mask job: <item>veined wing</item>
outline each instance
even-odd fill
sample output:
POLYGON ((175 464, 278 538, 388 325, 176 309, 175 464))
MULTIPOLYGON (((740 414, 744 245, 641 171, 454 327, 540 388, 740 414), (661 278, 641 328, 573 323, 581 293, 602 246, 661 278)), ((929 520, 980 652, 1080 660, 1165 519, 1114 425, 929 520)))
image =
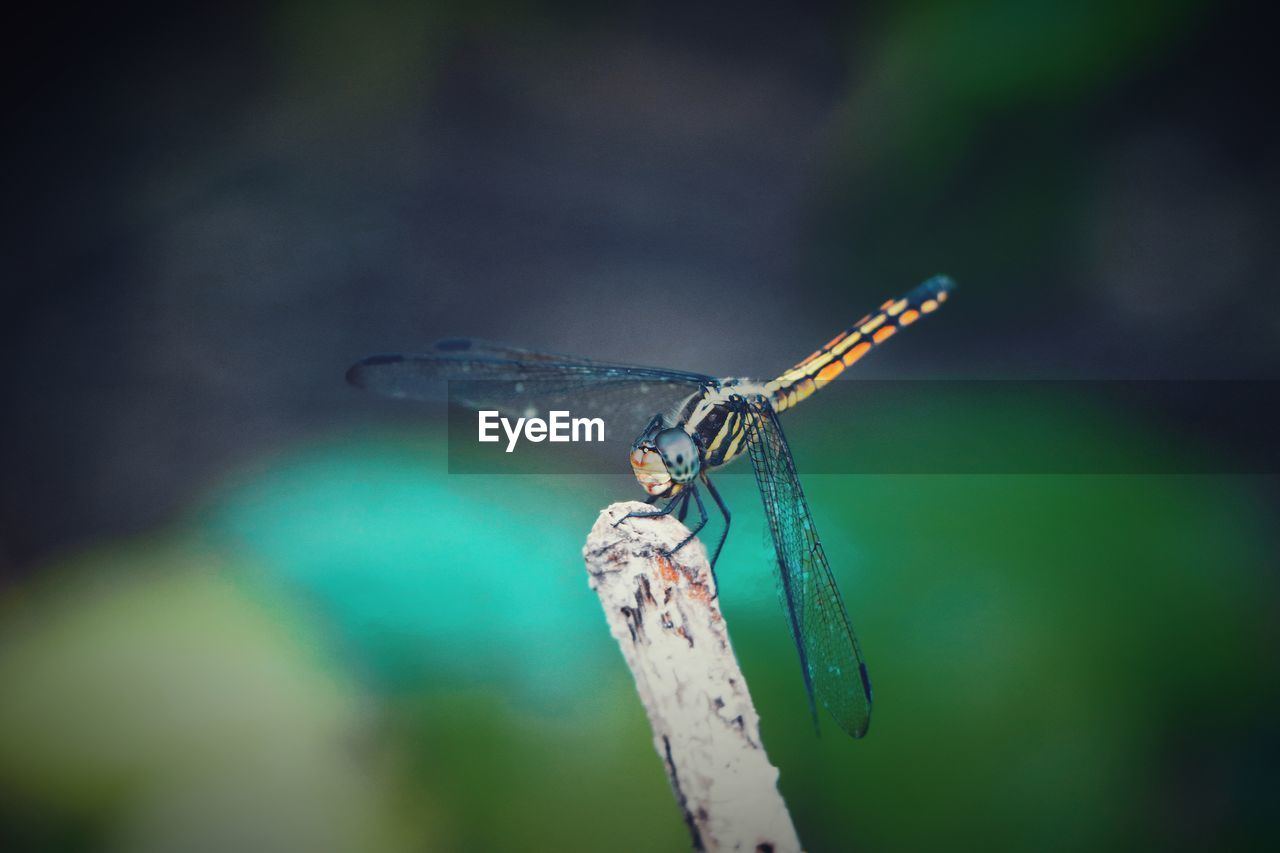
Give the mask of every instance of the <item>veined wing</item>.
POLYGON ((765 398, 757 398, 746 403, 752 431, 748 446, 777 557, 779 595, 799 653, 810 704, 817 725, 816 700, 832 714, 840 728, 855 738, 865 735, 869 724, 872 700, 870 680, 846 610, 816 532, 787 443, 775 411, 765 398))
POLYGON ((387 396, 419 400, 444 400, 447 382, 450 400, 478 409, 494 409, 515 417, 543 414, 554 408, 577 409, 594 416, 619 417, 642 424, 656 412, 667 409, 674 400, 718 382, 715 378, 691 372, 594 361, 515 348, 467 339, 448 339, 439 343, 434 353, 377 355, 363 359, 346 372, 350 384, 387 396))

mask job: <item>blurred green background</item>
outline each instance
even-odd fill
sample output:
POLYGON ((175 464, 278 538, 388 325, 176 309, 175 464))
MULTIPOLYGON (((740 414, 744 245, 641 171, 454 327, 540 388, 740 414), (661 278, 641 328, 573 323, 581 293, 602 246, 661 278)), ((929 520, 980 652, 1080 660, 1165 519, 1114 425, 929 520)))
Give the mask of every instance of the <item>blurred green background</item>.
MULTIPOLYGON (((725 375, 773 375, 875 304, 940 271, 963 285, 945 310, 858 367, 866 377, 1273 379, 1280 364, 1280 299, 1272 283, 1277 166, 1269 36, 1250 7, 1228 4, 940 2, 858 4, 293 3, 63 9, 18 20, 7 71, 4 354, 10 367, 0 487, 0 835, 13 850, 672 850, 689 843, 628 675, 585 580, 580 545, 601 506, 639 494, 626 469, 595 477, 447 475, 444 411, 365 398, 342 385, 344 367, 366 352, 419 348, 450 333, 725 375)), ((1275 476, 860 476, 811 473, 804 485, 872 669, 878 705, 866 740, 813 732, 788 632, 777 608, 759 501, 749 475, 721 480, 736 523, 719 569, 724 610, 806 849, 1274 849, 1280 751, 1275 476)), ((1231 434, 1027 401, 1026 428, 1143 455, 1153 445, 1230 446, 1231 434)), ((821 396, 786 418, 801 463, 837 451, 850 412, 824 409, 821 396)), ((957 405, 935 427, 973 414, 957 405)))

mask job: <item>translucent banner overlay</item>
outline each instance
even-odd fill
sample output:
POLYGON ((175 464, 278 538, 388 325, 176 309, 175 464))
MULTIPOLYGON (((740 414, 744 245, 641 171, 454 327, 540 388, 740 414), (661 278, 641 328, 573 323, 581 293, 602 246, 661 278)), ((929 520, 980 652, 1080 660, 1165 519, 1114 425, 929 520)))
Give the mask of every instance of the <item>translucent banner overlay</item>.
MULTIPOLYGON (((1065 381, 852 380, 833 382, 781 417, 801 474, 1280 474, 1280 444, 1277 440, 1280 383, 1268 380, 1158 381, 1065 381)), ((449 382, 449 471, 460 474, 626 474, 631 444, 656 412, 670 415, 697 388, 623 382, 579 387, 559 382, 449 382), (579 422, 576 441, 552 441, 549 434, 558 421, 557 434, 573 438, 573 419, 604 421, 604 441, 594 441, 600 430, 579 422), (494 441, 480 443, 478 406, 499 413, 487 418, 494 441), (550 422, 543 431, 528 418, 550 422)), ((715 470, 721 474, 750 474, 750 463, 743 460, 715 470)))

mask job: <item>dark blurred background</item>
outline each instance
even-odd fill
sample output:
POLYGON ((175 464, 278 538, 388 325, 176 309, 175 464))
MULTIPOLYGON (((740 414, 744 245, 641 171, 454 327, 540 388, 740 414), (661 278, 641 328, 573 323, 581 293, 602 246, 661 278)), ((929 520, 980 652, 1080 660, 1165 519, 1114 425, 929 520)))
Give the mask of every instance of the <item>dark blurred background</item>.
MULTIPOLYGON (((621 459, 617 477, 447 476, 444 411, 363 397, 341 381, 346 365, 367 352, 420 349, 442 335, 469 334, 560 351, 730 375, 774 375, 880 301, 940 271, 962 282, 946 310, 858 366, 859 376, 973 379, 1276 379, 1280 357, 1274 44, 1256 8, 1199 2, 592 4, 454 1, 60 7, 12 20, 6 62, 2 349, 9 372, 0 452, 0 834, 17 850, 679 849, 688 843, 627 675, 585 581, 579 547, 600 506, 638 494, 621 459)), ((1276 480, 1260 476, 813 476, 805 486, 877 681, 877 718, 866 741, 814 735, 772 581, 751 478, 728 479, 738 522, 720 567, 724 604, 801 837, 810 849, 1275 847, 1278 758, 1276 480)), ((1019 413, 1029 430, 1076 435, 1137 453, 1177 431, 1159 419, 1061 409, 1019 413)), ((788 418, 791 442, 813 456, 838 446, 849 411, 823 410, 820 397, 788 418)), ((1177 435, 1179 439, 1229 445, 1230 434, 1177 435)))

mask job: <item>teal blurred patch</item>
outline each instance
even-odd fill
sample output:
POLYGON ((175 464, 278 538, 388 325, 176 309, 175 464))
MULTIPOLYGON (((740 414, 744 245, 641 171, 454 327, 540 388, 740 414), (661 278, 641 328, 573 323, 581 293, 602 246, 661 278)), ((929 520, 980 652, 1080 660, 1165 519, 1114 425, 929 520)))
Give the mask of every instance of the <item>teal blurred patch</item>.
POLYGON ((360 666, 391 687, 420 688, 424 681, 501 682, 556 703, 583 689, 584 672, 612 663, 614 654, 593 595, 589 592, 580 556, 583 539, 601 505, 598 490, 533 476, 447 476, 444 470, 445 442, 431 433, 424 440, 377 436, 312 448, 279 460, 257 475, 228 489, 200 516, 200 524, 219 545, 235 553, 264 576, 292 588, 331 625, 360 666))

